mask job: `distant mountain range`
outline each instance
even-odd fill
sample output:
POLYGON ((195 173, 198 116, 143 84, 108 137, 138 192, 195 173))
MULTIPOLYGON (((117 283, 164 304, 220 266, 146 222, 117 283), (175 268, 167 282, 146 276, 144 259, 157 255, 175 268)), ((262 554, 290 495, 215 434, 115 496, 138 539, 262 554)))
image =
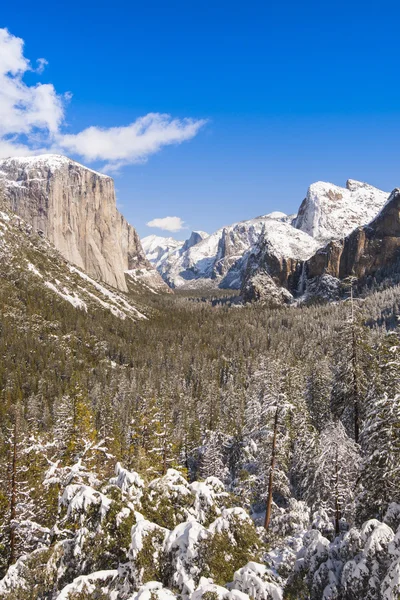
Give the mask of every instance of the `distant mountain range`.
POLYGON ((356 229, 370 223, 380 212, 388 200, 389 194, 366 183, 348 179, 345 189, 330 183, 316 182, 309 187, 306 197, 301 204, 297 215, 287 215, 281 212, 275 212, 253 219, 224 227, 210 235, 200 232, 193 232, 185 244, 168 237, 148 236, 142 240, 143 247, 149 260, 156 268, 171 288, 189 288, 216 287, 242 290, 245 299, 273 298, 279 302, 289 302, 306 291, 307 272, 302 266, 307 263, 314 264, 312 257, 316 255, 321 256, 321 248, 332 242, 343 240, 356 229))
POLYGON ((100 281, 122 292, 127 292, 130 284, 139 284, 153 291, 170 292, 172 288, 216 288, 240 290, 244 301, 260 300, 274 304, 288 303, 313 296, 331 299, 340 297, 341 281, 350 275, 368 283, 375 277, 380 277, 397 269, 400 234, 398 189, 390 194, 365 183, 349 179, 344 188, 323 181, 311 184, 296 216, 275 212, 224 227, 210 235, 202 231, 193 231, 185 242, 153 235, 140 239, 135 230, 117 210, 113 180, 66 157, 57 155, 43 155, 37 157, 11 158, 0 161, 0 182, 6 210, 22 219, 31 230, 49 241, 69 263, 95 281, 100 281))

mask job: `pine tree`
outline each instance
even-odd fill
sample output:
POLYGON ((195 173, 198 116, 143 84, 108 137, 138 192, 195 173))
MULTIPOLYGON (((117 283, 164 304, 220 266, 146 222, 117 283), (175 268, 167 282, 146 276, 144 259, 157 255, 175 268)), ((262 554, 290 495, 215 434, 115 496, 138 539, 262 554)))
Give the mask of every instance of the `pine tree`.
POLYGON ((6 441, 7 455, 7 466, 2 485, 5 492, 2 499, 4 513, 0 525, 0 545, 3 549, 2 563, 6 562, 9 567, 21 554, 31 549, 30 541, 31 522, 41 518, 40 504, 43 499, 39 493, 41 480, 40 474, 34 467, 31 461, 31 441, 26 433, 21 407, 17 404, 10 424, 6 441))
POLYGON ((380 398, 371 398, 368 403, 366 419, 361 434, 361 444, 363 456, 359 480, 359 494, 357 500, 357 513, 360 521, 373 517, 381 520, 390 502, 400 502, 400 395, 391 398, 385 394, 380 398))
POLYGON ((325 358, 321 358, 311 365, 311 369, 306 381, 306 401, 313 426, 319 431, 322 431, 331 419, 330 403, 332 387, 332 374, 327 361, 325 358))
POLYGON ((362 316, 359 303, 353 297, 353 280, 349 281, 350 289, 350 296, 348 300, 348 315, 346 321, 339 331, 336 338, 336 344, 332 358, 333 383, 331 399, 331 408, 334 418, 340 418, 349 434, 354 438, 355 442, 359 443, 360 430, 364 413, 365 398, 368 387, 368 373, 370 369, 371 352, 369 347, 367 331, 362 321, 362 316))
POLYGON ((356 482, 359 468, 359 448, 347 434, 341 422, 339 421, 330 423, 322 432, 314 457, 314 472, 306 496, 308 503, 315 510, 322 508, 333 518, 335 526, 335 532, 339 534, 341 518, 346 518, 351 520, 352 516, 356 482))
POLYGON ((201 456, 200 469, 201 477, 205 479, 208 477, 212 476, 216 477, 226 484, 229 478, 229 470, 224 460, 224 435, 219 431, 207 431, 203 446, 203 452, 201 456))
POLYGON ((290 435, 289 430, 290 414, 294 406, 288 398, 288 393, 293 392, 288 368, 278 361, 274 361, 266 364, 264 372, 260 381, 262 394, 261 411, 263 425, 259 454, 260 472, 265 491, 266 507, 266 512, 264 524, 265 529, 269 528, 272 511, 273 496, 277 494, 287 498, 290 494, 288 477, 290 446, 290 435))

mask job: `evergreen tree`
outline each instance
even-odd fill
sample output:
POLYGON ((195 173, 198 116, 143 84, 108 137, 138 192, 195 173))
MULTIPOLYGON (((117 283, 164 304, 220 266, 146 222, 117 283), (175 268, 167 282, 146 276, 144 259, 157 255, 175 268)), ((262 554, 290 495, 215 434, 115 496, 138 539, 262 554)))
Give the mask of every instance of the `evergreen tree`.
POLYGON ((391 399, 386 394, 380 398, 371 398, 368 403, 366 419, 361 434, 361 445, 363 456, 359 481, 359 494, 357 500, 357 513, 360 521, 373 517, 382 519, 390 502, 400 502, 400 394, 391 399))
POLYGON ((335 526, 335 532, 340 533, 340 519, 344 518, 351 521, 353 512, 353 506, 355 491, 355 487, 359 469, 359 448, 347 434, 341 422, 339 421, 330 423, 321 433, 318 446, 314 455, 314 472, 305 496, 309 504, 314 510, 323 509, 333 518, 335 526))
POLYGON ((332 374, 328 362, 325 358, 320 358, 311 365, 310 371, 306 381, 306 401, 313 426, 319 431, 322 431, 331 419, 331 411, 330 402, 332 390, 332 374))
POLYGON ((203 451, 201 456, 200 469, 201 477, 205 479, 208 477, 213 476, 219 478, 222 482, 227 483, 229 476, 229 470, 224 461, 224 435, 219 431, 208 431, 203 445, 203 451))

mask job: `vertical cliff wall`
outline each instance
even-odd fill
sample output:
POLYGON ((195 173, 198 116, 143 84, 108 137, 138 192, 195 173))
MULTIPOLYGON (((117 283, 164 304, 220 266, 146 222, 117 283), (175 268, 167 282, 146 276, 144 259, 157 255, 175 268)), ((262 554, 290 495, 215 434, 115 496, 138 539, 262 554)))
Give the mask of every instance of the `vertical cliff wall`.
POLYGON ((13 158, 0 161, 0 185, 3 185, 10 208, 50 240, 65 258, 83 269, 90 275, 124 291, 127 289, 124 272, 133 269, 144 269, 149 271, 156 286, 163 286, 161 278, 146 258, 136 231, 117 210, 113 179, 89 169, 64 156, 52 155, 42 155, 37 157, 13 158))

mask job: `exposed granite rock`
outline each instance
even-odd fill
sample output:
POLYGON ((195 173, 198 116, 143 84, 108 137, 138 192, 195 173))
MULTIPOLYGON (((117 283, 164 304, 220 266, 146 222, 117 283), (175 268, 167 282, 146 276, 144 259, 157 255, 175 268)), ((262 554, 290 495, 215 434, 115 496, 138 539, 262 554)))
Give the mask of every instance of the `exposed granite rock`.
POLYGON ((400 189, 395 189, 391 194, 386 204, 376 218, 368 225, 356 229, 342 241, 329 243, 325 248, 321 249, 306 262, 306 269, 307 279, 312 279, 326 274, 339 279, 343 279, 350 276, 354 276, 361 280, 397 263, 400 257, 400 189))
POLYGON ((335 239, 342 239, 349 234, 357 227, 362 226, 374 219, 387 201, 389 194, 378 189, 366 183, 349 179, 345 188, 326 182, 315 182, 308 189, 306 198, 302 202, 297 216, 293 222, 294 227, 307 233, 323 244, 335 239))
POLYGON ((380 212, 369 224, 355 228, 345 239, 332 241, 318 250, 307 260, 280 256, 260 247, 248 260, 248 272, 242 291, 244 300, 266 299, 269 293, 275 303, 285 304, 288 300, 286 295, 280 296, 272 285, 281 286, 293 297, 303 296, 309 299, 317 297, 327 300, 337 300, 341 293, 341 281, 351 276, 355 277, 362 283, 367 283, 369 278, 377 276, 384 278, 388 274, 400 270, 400 189, 395 189, 380 212), (265 291, 261 289, 265 284, 265 291))
POLYGON ((152 279, 155 285, 163 286, 161 279, 145 257, 137 232, 117 210, 113 179, 89 169, 66 157, 55 155, 43 155, 38 157, 12 158, 0 161, 0 181, 4 185, 5 191, 11 210, 20 216, 51 241, 66 259, 83 269, 91 276, 101 280, 123 291, 127 290, 125 271, 136 269, 152 271, 152 279))
POLYGON ((242 289, 242 298, 244 302, 258 302, 273 308, 285 305, 290 305, 293 301, 293 296, 287 289, 278 285, 266 271, 262 270, 257 272, 255 275, 247 280, 242 289))

